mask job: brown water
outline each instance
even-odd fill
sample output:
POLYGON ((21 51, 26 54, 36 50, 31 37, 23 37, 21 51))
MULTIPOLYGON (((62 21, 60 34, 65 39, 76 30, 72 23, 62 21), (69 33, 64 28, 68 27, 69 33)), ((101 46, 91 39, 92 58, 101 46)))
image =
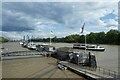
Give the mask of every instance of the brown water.
POLYGON ((50 58, 42 57, 40 58, 34 58, 22 59, 18 59, 3 61, 2 64, 3 64, 2 67, 3 71, 2 69, 2 77, 5 78, 80 78, 80 80, 86 80, 86 79, 68 70, 63 71, 57 68, 56 65, 57 60, 53 58, 50 58))
MULTIPOLYGON (((102 46, 105 48, 105 51, 102 52, 98 51, 89 51, 87 50, 86 52, 91 52, 95 54, 96 55, 97 65, 104 68, 112 70, 118 72, 118 68, 119 70, 118 65, 118 56, 119 50, 118 52, 118 47, 120 47, 119 45, 99 45, 102 46)), ((62 43, 54 43, 51 45, 58 47, 56 48, 61 47, 72 47, 73 45, 74 44, 62 43)), ((84 52, 86 51, 84 50, 79 50, 80 52, 84 52)))

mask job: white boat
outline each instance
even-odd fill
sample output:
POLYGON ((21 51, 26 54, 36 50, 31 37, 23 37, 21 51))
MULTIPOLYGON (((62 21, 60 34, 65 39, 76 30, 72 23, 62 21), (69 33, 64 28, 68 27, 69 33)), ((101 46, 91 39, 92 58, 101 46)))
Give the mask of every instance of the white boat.
POLYGON ((87 45, 83 44, 75 44, 74 43, 73 48, 82 49, 90 50, 97 51, 104 51, 105 49, 105 48, 98 45, 89 45, 85 44, 87 45))
POLYGON ((84 49, 85 49, 85 44, 73 44, 73 48, 84 49))
POLYGON ((40 45, 46 46, 44 45, 50 45, 46 43, 44 43, 40 45))
POLYGON ((36 50, 36 44, 30 43, 27 45, 28 50, 29 49, 36 50))
POLYGON ((23 45, 25 43, 21 42, 20 41, 20 45, 23 45))
POLYGON ((90 50, 97 51, 104 51, 105 49, 105 48, 98 45, 88 45, 87 47, 86 45, 86 50, 90 50))

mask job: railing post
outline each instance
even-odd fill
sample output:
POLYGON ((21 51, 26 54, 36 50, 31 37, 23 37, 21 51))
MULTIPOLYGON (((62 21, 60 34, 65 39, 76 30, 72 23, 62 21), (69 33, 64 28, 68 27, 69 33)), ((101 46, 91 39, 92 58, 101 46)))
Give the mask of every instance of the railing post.
POLYGON ((85 75, 86 73, 86 66, 85 68, 85 75))
POLYGON ((103 74, 105 74, 105 69, 103 67, 103 74))
POLYGON ((116 72, 114 72, 114 78, 116 78, 116 72))
POLYGON ((98 72, 104 74, 108 75, 108 76, 116 79, 117 77, 118 79, 118 75, 117 72, 113 71, 112 71, 109 69, 102 68, 98 66, 97 68, 98 72))
POLYGON ((110 69, 109 71, 109 77, 110 75, 110 69))
POLYGON ((99 73, 100 71, 100 66, 99 68, 99 73))

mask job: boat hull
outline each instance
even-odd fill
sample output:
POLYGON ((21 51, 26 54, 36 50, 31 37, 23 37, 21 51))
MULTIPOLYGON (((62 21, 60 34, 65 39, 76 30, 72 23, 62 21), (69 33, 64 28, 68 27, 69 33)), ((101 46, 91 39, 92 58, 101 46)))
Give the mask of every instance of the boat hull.
MULTIPOLYGON (((86 50, 98 51, 105 51, 105 49, 100 49, 90 48, 86 48, 86 50)), ((85 50, 85 46, 84 48, 82 47, 72 47, 76 49, 81 49, 85 50)))
POLYGON ((86 50, 98 51, 105 51, 105 49, 91 49, 87 48, 86 50))

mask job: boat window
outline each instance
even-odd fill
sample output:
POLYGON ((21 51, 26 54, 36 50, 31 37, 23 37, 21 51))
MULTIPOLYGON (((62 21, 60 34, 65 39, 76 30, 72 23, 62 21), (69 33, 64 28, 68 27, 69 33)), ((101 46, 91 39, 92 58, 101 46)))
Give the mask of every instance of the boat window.
POLYGON ((83 43, 81 46, 85 46, 83 43))
POLYGON ((74 46, 80 46, 80 44, 74 44, 74 46))
POLYGON ((89 48, 95 48, 95 46, 86 46, 89 48))

